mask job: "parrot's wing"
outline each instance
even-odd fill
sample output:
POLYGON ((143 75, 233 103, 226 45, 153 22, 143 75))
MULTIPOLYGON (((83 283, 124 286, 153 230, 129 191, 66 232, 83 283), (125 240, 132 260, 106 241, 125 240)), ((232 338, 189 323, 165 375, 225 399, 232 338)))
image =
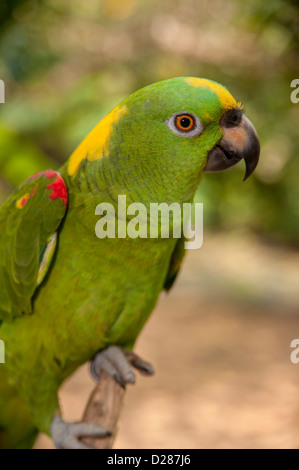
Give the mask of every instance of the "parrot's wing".
POLYGON ((177 240, 177 242, 171 258, 169 266, 168 271, 164 285, 164 289, 168 291, 169 290, 170 290, 174 283, 180 269, 182 261, 185 255, 185 250, 186 252, 184 245, 185 241, 186 241, 184 237, 183 237, 177 240))
POLYGON ((0 209, 0 320, 11 320, 20 315, 33 312, 31 300, 35 290, 42 281, 51 263, 52 258, 55 251, 57 236, 56 232, 65 214, 67 205, 67 189, 63 179, 56 171, 45 171, 33 176, 20 185, 0 209))

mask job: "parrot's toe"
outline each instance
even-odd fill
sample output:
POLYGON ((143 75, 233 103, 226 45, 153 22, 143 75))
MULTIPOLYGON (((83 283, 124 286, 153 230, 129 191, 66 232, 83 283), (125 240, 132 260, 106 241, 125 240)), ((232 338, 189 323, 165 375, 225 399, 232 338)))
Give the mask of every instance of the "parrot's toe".
POLYGON ((150 363, 146 362, 133 352, 116 346, 111 346, 106 349, 96 354, 90 366, 91 373, 95 380, 98 380, 100 376, 101 370, 103 370, 110 375, 124 387, 127 383, 135 383, 135 375, 133 371, 132 366, 139 370, 142 373, 146 375, 153 375, 154 370, 150 363))
POLYGON ((79 438, 86 437, 106 437, 111 435, 111 433, 103 428, 99 426, 91 424, 84 423, 64 422, 60 416, 55 416, 52 421, 50 431, 55 445, 57 449, 91 449, 89 447, 79 440, 79 438))
POLYGON ((125 355, 127 359, 130 363, 132 365, 137 369, 139 370, 139 372, 145 375, 153 375, 154 373, 154 369, 152 365, 148 362, 144 360, 139 356, 131 351, 127 350, 123 350, 125 355))

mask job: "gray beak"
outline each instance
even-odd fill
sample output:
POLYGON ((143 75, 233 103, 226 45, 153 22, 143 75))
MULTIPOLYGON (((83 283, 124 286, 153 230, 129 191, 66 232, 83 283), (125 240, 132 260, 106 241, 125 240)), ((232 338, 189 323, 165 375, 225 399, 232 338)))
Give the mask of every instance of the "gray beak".
POLYGON ((223 135, 221 139, 209 152, 204 172, 215 172, 222 171, 231 167, 238 163, 243 158, 246 166, 244 181, 253 173, 258 163, 260 151, 260 145, 256 130, 250 120, 238 109, 234 110, 229 110, 222 118, 220 124, 223 131, 223 135))

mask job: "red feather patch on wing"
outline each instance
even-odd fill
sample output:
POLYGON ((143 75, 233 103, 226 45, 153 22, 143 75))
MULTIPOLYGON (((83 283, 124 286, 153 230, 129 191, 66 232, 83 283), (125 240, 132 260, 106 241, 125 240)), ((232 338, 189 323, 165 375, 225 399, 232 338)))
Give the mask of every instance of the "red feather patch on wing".
POLYGON ((67 207, 68 197, 67 188, 63 179, 59 173, 51 170, 47 170, 38 173, 30 177, 29 179, 34 179, 42 175, 44 175, 50 180, 54 178, 56 179, 53 182, 47 186, 47 189, 52 189, 52 191, 49 196, 51 200, 62 199, 65 205, 65 207, 67 207))
POLYGON ((64 181, 60 175, 58 175, 56 179, 51 184, 47 186, 47 189, 51 189, 53 190, 49 197, 53 200, 61 198, 64 202, 66 208, 67 206, 67 200, 68 198, 67 193, 67 189, 65 184, 64 181))

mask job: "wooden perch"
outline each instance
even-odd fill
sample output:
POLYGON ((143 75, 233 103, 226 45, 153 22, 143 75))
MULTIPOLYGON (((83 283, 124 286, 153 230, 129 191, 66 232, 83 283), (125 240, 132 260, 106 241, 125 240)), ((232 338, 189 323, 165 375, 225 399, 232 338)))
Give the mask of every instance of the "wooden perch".
POLYGON ((90 437, 82 439, 82 442, 91 447, 97 449, 111 449, 114 441, 117 429, 117 423, 121 409, 123 400, 125 393, 125 389, 110 376, 106 372, 102 371, 101 376, 91 395, 83 416, 83 422, 98 425, 112 432, 112 435, 105 438, 98 438, 90 437))
MULTIPOLYGON (((101 370, 100 378, 91 395, 83 416, 82 422, 98 425, 111 432, 111 436, 104 438, 100 438, 88 437, 82 438, 82 442, 90 447, 97 449, 111 449, 114 441, 117 429, 117 423, 121 409, 123 400, 125 393, 125 389, 119 383, 103 370, 101 370)), ((130 365, 134 367, 142 374, 148 376, 154 375, 154 370, 151 364, 140 357, 132 351, 124 349, 122 350, 130 365)), ((135 378, 133 373, 132 381, 128 381, 128 383, 135 383, 135 378)))

